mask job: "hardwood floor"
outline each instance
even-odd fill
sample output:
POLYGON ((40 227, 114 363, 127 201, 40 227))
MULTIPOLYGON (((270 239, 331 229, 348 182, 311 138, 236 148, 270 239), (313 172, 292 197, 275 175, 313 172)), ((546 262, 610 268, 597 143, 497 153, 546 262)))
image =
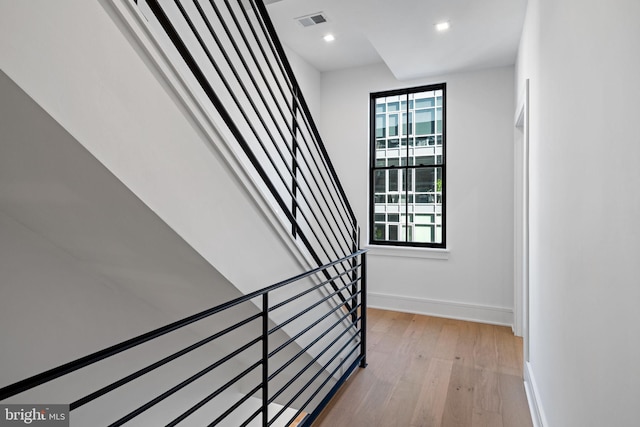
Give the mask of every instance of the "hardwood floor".
POLYGON ((407 427, 527 427, 532 426, 522 378, 522 340, 511 333, 511 328, 375 309, 368 309, 367 368, 357 369, 313 425, 317 427, 356 427, 360 426, 407 427))

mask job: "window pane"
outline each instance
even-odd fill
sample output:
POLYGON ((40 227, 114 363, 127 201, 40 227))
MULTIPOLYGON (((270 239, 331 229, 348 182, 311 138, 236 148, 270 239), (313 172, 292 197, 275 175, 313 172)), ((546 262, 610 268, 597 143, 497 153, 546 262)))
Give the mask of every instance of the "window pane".
POLYGON ((386 105, 384 103, 380 103, 376 105, 376 113, 384 113, 386 110, 386 105))
POLYGON ((388 111, 390 112, 394 111, 398 111, 399 109, 399 103, 397 102, 391 102, 387 104, 388 106, 388 111))
POLYGON ((399 140, 397 139, 391 139, 389 140, 388 141, 388 148, 398 148, 399 146, 399 140))
POLYGON ((384 171, 375 171, 374 179, 375 193, 384 193, 386 192, 385 183, 385 175, 386 171, 382 170, 384 171))
POLYGON ((399 240, 398 239, 398 226, 396 225, 389 225, 389 236, 388 240, 395 241, 399 240))
POLYGON ((374 227, 374 239, 377 240, 386 240, 385 225, 383 224, 375 224, 374 227))
POLYGON ((407 128, 407 113, 403 113, 402 116, 402 134, 405 135, 412 134, 413 118, 413 113, 409 113, 408 118, 408 131, 407 128))
POLYGON ((376 138, 383 138, 387 135, 385 133, 386 123, 386 116, 383 114, 379 114, 381 115, 376 115, 376 138))
POLYGON ((414 241, 413 236, 413 227, 409 227, 406 229, 407 233, 407 241, 411 242, 414 241))
POLYGON ((388 214, 388 222, 399 222, 400 218, 400 215, 398 214, 388 214))
POLYGON ((375 214, 375 221, 378 222, 384 222, 385 220, 386 215, 384 213, 382 214, 375 214))
POLYGON ((397 170, 390 170, 388 171, 389 175, 389 184, 388 191, 391 192, 397 192, 398 190, 398 175, 399 171, 397 170))
MULTIPOLYGON (((401 105, 400 108, 402 111, 406 111, 407 107, 407 105, 406 101, 401 101, 401 105)), ((409 103, 409 109, 414 109, 414 103, 412 99, 409 103)))
POLYGON ((416 192, 434 192, 436 183, 435 178, 435 168, 415 168, 416 180, 416 192))
POLYGON ((407 191, 407 190, 411 192, 413 189, 413 169, 407 169, 409 170, 405 170, 402 176, 403 177, 402 184, 402 192, 407 191), (408 185, 408 190, 407 187, 407 183, 408 185))
POLYGON ((400 163, 399 158, 395 157, 397 158, 389 158, 388 161, 388 166, 399 166, 400 163))
POLYGON ((396 114, 392 114, 394 115, 389 115, 389 136, 397 136, 398 134, 398 115, 396 114))
POLYGON ((415 165, 431 165, 435 164, 435 160, 434 156, 418 156, 416 157, 415 158, 415 165))
POLYGON ((382 140, 377 140, 376 143, 376 149, 385 149, 386 147, 386 142, 383 138, 382 140))
MULTIPOLYGON (((435 105, 435 101, 433 97, 427 97, 429 98, 416 99, 415 102, 415 109, 432 107, 435 105)), ((415 95, 420 97, 420 94, 415 95)))
POLYGON ((436 243, 435 238, 434 226, 428 225, 415 225, 415 235, 414 242, 432 243, 436 243))
POLYGON ((435 129, 434 122, 434 112, 432 108, 428 110, 418 110, 415 112, 416 116, 416 129, 415 133, 418 135, 423 134, 433 134, 435 129))

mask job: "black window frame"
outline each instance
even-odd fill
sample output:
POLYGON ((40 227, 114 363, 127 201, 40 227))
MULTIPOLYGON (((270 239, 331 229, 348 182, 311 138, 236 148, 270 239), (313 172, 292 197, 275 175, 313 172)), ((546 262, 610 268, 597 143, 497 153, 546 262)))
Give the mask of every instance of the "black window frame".
MULTIPOLYGON (((369 142, 370 153, 369 168, 369 244, 374 245, 413 247, 445 249, 447 243, 446 222, 446 171, 447 155, 446 151, 447 133, 447 101, 446 82, 428 85, 370 93, 370 119, 369 142), (399 170, 398 174, 402 173, 409 177, 409 170, 413 170, 412 174, 416 174, 415 170, 419 168, 423 169, 427 167, 433 169, 441 168, 441 233, 442 239, 441 243, 431 242, 414 242, 406 241, 410 234, 413 239, 416 233, 410 227, 406 227, 405 241, 387 240, 388 236, 381 240, 375 240, 375 177, 377 171, 386 170, 399 170), (376 145, 378 139, 376 133, 376 99, 392 96, 405 96, 407 109, 397 113, 409 112, 409 95, 416 93, 442 90, 442 153, 439 164, 436 159, 434 164, 409 165, 409 151, 407 146, 406 161, 398 166, 376 166, 376 145)), ((404 196, 405 218, 413 217, 416 212, 409 212, 408 206, 413 194, 409 196, 409 186, 403 186, 404 196)), ((415 116, 410 124, 415 132, 417 125, 415 116)), ((402 140, 402 135, 398 135, 393 137, 402 140)), ((405 135, 407 141, 411 139, 410 135, 405 135)), ((413 133, 414 143, 417 137, 413 133)), ((438 120, 437 114, 433 122, 438 120)), ((386 134, 385 140, 389 138, 386 134)), ((399 123, 400 128, 403 123, 399 123)))

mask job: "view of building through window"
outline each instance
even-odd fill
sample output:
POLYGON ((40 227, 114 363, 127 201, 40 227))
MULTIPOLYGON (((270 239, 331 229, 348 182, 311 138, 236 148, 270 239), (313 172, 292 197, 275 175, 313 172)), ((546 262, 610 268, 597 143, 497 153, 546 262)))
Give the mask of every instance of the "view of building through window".
POLYGON ((445 219, 444 214, 445 174, 445 84, 371 94, 371 128, 370 203, 370 243, 436 247, 445 247, 445 219))

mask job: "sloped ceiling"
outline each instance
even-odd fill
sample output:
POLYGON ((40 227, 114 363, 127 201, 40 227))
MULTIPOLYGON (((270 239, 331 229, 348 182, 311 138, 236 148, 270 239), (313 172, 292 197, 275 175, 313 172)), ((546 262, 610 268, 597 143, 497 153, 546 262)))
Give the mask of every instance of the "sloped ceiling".
POLYGON ((267 7, 282 42, 320 71, 328 71, 384 62, 399 80, 403 80, 460 71, 514 64, 525 14, 526 0, 302 0, 266 0, 267 7), (321 11, 327 18, 327 22, 309 27, 302 27, 295 18, 312 14, 321 11), (435 24, 442 21, 450 21, 450 30, 441 33, 436 31, 435 24), (335 36, 335 41, 327 44, 322 37, 329 32, 335 36))

